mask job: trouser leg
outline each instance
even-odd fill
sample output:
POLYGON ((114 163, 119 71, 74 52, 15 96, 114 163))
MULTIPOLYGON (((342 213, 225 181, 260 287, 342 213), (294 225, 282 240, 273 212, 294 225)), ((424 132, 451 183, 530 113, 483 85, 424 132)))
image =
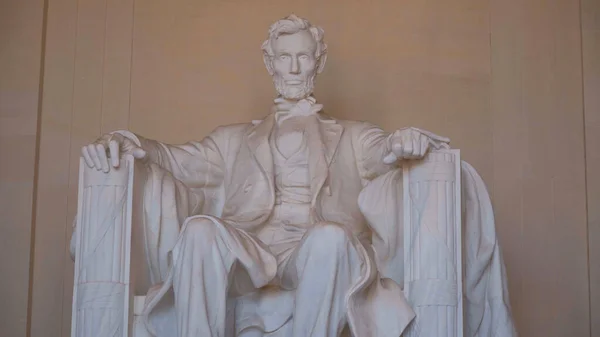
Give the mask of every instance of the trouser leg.
POLYGON ((175 297, 175 308, 179 337, 219 337, 224 336, 225 330, 227 295, 230 282, 230 277, 235 261, 234 256, 226 246, 213 222, 203 218, 197 218, 189 221, 176 247, 177 257, 174 262, 173 286, 175 297))
POLYGON ((351 286, 360 275, 360 259, 350 233, 340 225, 333 223, 319 223, 307 232, 286 266, 286 273, 285 277, 293 282, 296 289, 296 295, 293 320, 293 337, 337 337, 343 329, 347 322, 346 311, 346 296, 351 286))

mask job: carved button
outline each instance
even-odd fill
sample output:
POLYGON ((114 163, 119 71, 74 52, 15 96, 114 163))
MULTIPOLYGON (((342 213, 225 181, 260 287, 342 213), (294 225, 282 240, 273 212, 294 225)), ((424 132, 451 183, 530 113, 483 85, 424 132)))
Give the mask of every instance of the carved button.
POLYGON ((245 186, 244 189, 244 193, 248 193, 251 189, 252 188, 252 184, 249 184, 245 186))

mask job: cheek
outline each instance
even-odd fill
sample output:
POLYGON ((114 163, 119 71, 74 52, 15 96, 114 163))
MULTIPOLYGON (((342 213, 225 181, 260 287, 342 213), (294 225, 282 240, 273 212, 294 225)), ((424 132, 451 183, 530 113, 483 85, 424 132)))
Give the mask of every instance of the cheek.
POLYGON ((277 60, 273 62, 273 69, 275 73, 280 74, 286 73, 287 69, 289 69, 289 65, 287 64, 288 62, 280 60, 277 60))
POLYGON ((302 61, 302 66, 303 72, 307 75, 308 75, 315 72, 316 70, 316 65, 317 65, 315 61, 304 61, 303 63, 302 61))

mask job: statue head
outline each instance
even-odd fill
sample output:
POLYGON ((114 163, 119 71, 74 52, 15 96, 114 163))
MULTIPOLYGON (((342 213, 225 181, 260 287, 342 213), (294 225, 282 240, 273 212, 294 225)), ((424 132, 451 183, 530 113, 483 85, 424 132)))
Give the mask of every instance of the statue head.
POLYGON ((289 100, 300 100, 312 95, 316 75, 322 71, 325 64, 327 47, 323 40, 324 32, 321 28, 313 26, 310 22, 293 14, 285 18, 277 21, 269 28, 269 36, 262 46, 264 62, 269 73, 273 78, 276 89, 280 95, 289 100))

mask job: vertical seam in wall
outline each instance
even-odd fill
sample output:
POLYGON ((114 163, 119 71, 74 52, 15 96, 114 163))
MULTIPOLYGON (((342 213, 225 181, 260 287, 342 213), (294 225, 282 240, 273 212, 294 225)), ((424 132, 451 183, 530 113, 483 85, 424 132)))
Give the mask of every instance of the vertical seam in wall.
POLYGON ((135 23, 135 0, 132 0, 132 7, 131 30, 131 41, 130 52, 129 85, 128 103, 127 120, 127 130, 130 130, 131 126, 130 124, 131 118, 132 94, 132 84, 134 64, 133 59, 134 61, 134 45, 135 23))
POLYGON ((583 17, 582 12, 583 8, 582 4, 582 0, 578 0, 579 10, 578 10, 580 31, 579 32, 581 57, 580 61, 581 83, 582 115, 583 154, 584 166, 584 175, 585 209, 585 214, 586 224, 585 228, 586 234, 586 249, 587 267, 588 303, 588 313, 589 317, 588 321, 590 337, 594 336, 593 331, 592 301, 591 270, 590 247, 591 243, 590 240, 589 203, 588 180, 587 146, 586 123, 586 112, 585 89, 585 77, 584 54, 583 21, 583 17))
POLYGON ((491 129, 492 137, 492 161, 491 184, 492 192, 491 196, 492 200, 492 205, 495 198, 496 191, 495 184, 495 158, 494 154, 495 146, 494 127, 493 94, 493 83, 494 79, 493 74, 493 66, 492 45, 493 47, 492 38, 492 0, 488 0, 488 47, 489 53, 488 57, 489 67, 489 73, 488 110, 491 116, 492 120, 492 125, 491 129))
POLYGON ((47 28, 48 4, 48 0, 43 0, 42 24, 40 54, 40 65, 38 81, 38 94, 37 109, 36 132, 36 137, 34 157, 34 171, 32 193, 32 207, 30 229, 29 270, 26 322, 26 337, 31 336, 31 325, 33 298, 33 290, 35 250, 35 234, 37 215, 37 197, 39 178, 39 164, 40 158, 41 136, 43 96, 45 65, 45 56, 47 28))
POLYGON ((100 117, 99 134, 100 137, 104 131, 104 117, 103 113, 104 109, 104 97, 105 81, 104 81, 106 58, 107 33, 108 25, 108 0, 105 0, 105 22, 103 42, 102 57, 101 70, 100 103, 100 117))
MULTIPOLYGON (((75 91, 75 87, 77 72, 78 53, 79 21, 80 21, 79 10, 80 0, 75 0, 76 4, 76 8, 75 13, 76 17, 75 24, 75 30, 73 66, 73 70, 72 74, 73 78, 71 92, 71 110, 69 122, 70 122, 69 135, 69 140, 67 160, 68 166, 67 164, 68 171, 67 176, 65 208, 66 209, 65 216, 65 237, 67 237, 69 220, 68 208, 69 202, 69 192, 71 175, 71 171, 70 164, 71 166, 73 131, 74 127, 73 122, 75 111, 74 112, 75 91)), ((66 266, 63 264, 63 270, 62 289, 61 300, 64 300, 64 277, 66 266)), ((64 305, 62 305, 60 318, 62 323, 64 312, 64 305)), ((63 333, 63 327, 61 322, 60 328, 61 336, 63 333)))

